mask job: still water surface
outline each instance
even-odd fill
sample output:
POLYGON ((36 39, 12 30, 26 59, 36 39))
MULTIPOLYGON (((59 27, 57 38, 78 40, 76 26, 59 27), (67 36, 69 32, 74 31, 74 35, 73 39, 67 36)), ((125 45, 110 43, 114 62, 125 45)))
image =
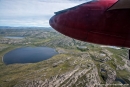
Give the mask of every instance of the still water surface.
POLYGON ((25 37, 17 37, 11 36, 7 36, 3 38, 15 39, 23 39, 25 37))
POLYGON ((3 62, 6 64, 23 63, 33 63, 42 61, 48 59, 57 54, 58 54, 55 50, 55 49, 47 47, 24 47, 22 48, 18 48, 11 51, 7 53, 3 56, 3 62))

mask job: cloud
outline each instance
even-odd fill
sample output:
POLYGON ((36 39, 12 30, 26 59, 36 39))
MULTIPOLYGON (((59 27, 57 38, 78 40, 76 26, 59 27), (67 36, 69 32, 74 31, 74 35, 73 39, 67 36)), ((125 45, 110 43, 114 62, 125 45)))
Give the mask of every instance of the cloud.
POLYGON ((6 25, 10 25, 12 24, 13 26, 20 25, 18 26, 23 25, 24 26, 29 25, 30 25, 30 26, 34 24, 34 25, 47 26, 47 25, 49 26, 47 21, 49 21, 50 17, 54 15, 54 12, 75 6, 84 2, 87 2, 84 0, 80 0, 82 1, 76 0, 78 1, 70 0, 0 0, 0 25, 3 25, 3 27, 6 23, 6 25), (34 21, 35 19, 35 23, 34 21), (5 20, 7 21, 4 21, 5 20))

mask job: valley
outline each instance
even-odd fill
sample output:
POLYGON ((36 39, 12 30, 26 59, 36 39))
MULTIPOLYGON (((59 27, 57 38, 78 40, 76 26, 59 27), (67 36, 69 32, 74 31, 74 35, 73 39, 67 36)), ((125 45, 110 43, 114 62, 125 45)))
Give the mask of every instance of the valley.
POLYGON ((51 28, 8 28, 4 27, 0 29, 0 87, 129 87, 130 85, 130 62, 128 59, 128 49, 126 48, 118 47, 121 49, 111 48, 111 47, 94 44, 84 42, 70 38, 59 33, 51 28), (11 64, 7 65, 3 63, 2 58, 6 53, 14 49, 22 47, 41 47, 43 46, 50 47, 56 49, 56 50, 59 54, 56 55, 49 59, 35 63, 15 64, 11 64), (22 38, 4 38, 8 36, 11 37, 24 37, 22 38))

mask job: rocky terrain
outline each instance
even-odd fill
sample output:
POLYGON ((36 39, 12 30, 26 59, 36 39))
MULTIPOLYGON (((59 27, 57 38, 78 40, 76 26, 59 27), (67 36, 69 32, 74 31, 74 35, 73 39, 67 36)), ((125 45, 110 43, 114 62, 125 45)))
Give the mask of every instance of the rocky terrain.
POLYGON ((5 65, 1 60, 0 65, 0 87, 130 87, 130 62, 128 59, 128 50, 125 48, 116 49, 116 47, 114 48, 107 47, 107 46, 103 47, 99 45, 83 42, 64 36, 53 30, 39 29, 18 29, 20 30, 12 29, 8 30, 0 29, 1 34, 0 35, 0 41, 2 41, 0 45, 0 53, 1 59, 3 55, 9 51, 18 47, 27 46, 46 46, 55 48, 56 50, 59 54, 47 60, 42 61, 37 63, 17 64, 15 64, 5 65), (10 39, 4 38, 6 36, 24 36, 24 39, 20 40, 21 42, 17 43, 10 43, 15 41, 12 40, 19 41, 19 40, 14 39, 10 39), (3 40, 7 41, 9 43, 4 43, 3 40), (27 43, 29 44, 24 44, 27 43))

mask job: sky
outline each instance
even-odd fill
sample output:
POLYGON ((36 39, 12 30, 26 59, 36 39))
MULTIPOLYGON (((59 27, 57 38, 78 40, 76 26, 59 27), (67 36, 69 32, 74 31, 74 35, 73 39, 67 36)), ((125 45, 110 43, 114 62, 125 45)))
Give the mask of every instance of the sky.
POLYGON ((39 27, 50 27, 49 23, 49 19, 54 15, 54 11, 55 12, 68 8, 84 3, 88 1, 91 1, 89 0, 69 0, 71 1, 67 0, 0 0, 0 26, 9 26, 18 27, 22 26, 23 28, 23 26, 28 27, 32 26, 39 27))

